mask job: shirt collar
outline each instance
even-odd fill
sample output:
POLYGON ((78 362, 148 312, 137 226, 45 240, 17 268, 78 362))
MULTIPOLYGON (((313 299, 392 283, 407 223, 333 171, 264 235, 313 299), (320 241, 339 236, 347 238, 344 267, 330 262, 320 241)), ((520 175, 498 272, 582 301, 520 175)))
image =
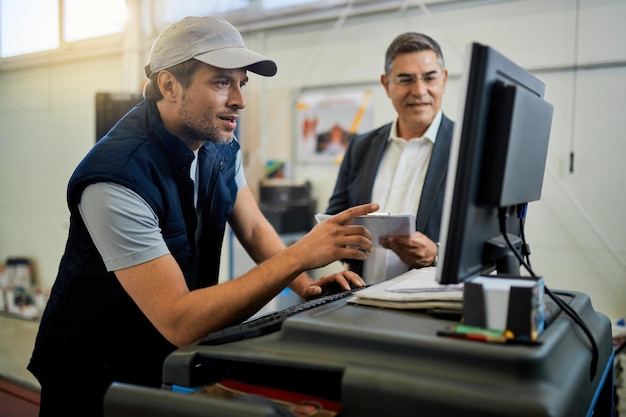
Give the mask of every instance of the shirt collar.
MULTIPOLYGON (((443 111, 439 110, 437 114, 422 137, 430 140, 434 145, 438 132, 441 123, 443 111)), ((390 132, 389 136, 388 141, 397 140, 404 140, 397 135, 397 130, 398 118, 396 118, 393 123, 390 132)), ((419 138, 410 138, 413 139, 421 139, 419 138)))

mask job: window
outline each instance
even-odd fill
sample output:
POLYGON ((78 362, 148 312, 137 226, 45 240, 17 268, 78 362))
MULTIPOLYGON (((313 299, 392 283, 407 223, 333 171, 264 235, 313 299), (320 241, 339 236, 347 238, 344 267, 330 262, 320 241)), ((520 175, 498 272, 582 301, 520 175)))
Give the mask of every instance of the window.
POLYGON ((64 41, 74 41, 117 33, 123 32, 125 27, 126 11, 125 0, 64 0, 65 21, 64 32, 64 41))
POLYGON ((0 0, 0 56, 5 57, 57 48, 59 44, 59 15, 58 0, 0 0))
POLYGON ((55 49, 67 42, 82 40, 117 33, 123 32, 125 28, 126 9, 124 0, 0 0, 0 57, 7 57, 55 49), (64 11, 63 20, 60 19, 60 10, 64 11), (61 20, 63 26, 61 31, 61 20))

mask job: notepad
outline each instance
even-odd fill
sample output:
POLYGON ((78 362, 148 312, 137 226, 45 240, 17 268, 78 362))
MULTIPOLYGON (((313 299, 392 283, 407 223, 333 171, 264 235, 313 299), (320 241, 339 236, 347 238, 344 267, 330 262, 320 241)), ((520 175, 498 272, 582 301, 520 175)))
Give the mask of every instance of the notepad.
MULTIPOLYGON (((351 224, 364 226, 369 230, 372 235, 372 243, 376 246, 380 246, 379 241, 380 237, 397 236, 403 236, 408 237, 413 234, 415 225, 415 216, 411 214, 372 213, 355 218, 351 224)), ((333 216, 326 214, 318 213, 314 216, 318 224, 333 216)))

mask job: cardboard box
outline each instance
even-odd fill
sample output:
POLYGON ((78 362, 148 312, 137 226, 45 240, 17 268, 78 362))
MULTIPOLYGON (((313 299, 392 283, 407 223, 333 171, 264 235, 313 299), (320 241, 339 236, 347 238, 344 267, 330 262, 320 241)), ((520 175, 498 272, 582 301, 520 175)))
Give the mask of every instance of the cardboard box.
POLYGON ((465 282, 463 300, 463 322, 468 325, 501 331, 508 330, 512 331, 516 339, 535 341, 543 333, 545 322, 544 299, 544 278, 524 277, 480 276, 465 282))

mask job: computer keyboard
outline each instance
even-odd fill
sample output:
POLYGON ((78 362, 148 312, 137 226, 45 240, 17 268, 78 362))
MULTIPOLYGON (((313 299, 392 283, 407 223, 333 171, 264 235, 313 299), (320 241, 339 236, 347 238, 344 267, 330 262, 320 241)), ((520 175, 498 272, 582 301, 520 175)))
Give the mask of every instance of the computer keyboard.
POLYGON ((346 291, 340 292, 327 295, 313 299, 250 319, 240 324, 231 326, 219 331, 210 334, 198 342, 201 345, 218 345, 235 341, 256 337, 274 332, 280 330, 282 324, 288 317, 300 312, 308 310, 344 298, 366 287, 361 287, 346 291))

